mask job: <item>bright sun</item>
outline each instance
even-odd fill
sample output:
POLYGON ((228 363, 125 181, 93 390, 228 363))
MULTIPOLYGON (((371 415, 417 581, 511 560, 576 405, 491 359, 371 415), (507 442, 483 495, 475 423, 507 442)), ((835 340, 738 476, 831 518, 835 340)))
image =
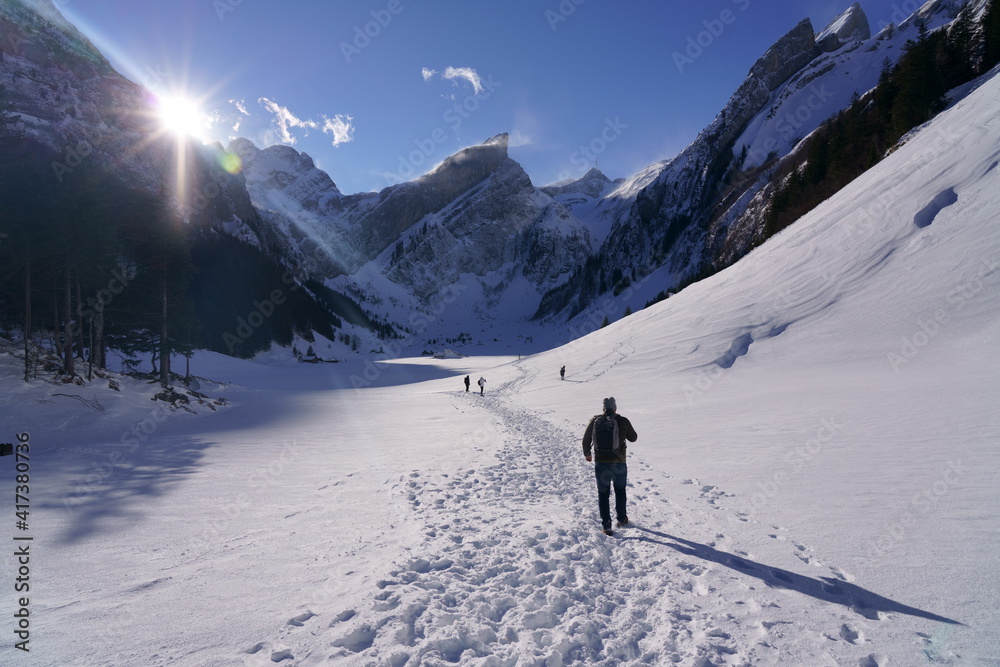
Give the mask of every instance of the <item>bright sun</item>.
POLYGON ((164 97, 157 100, 157 116, 162 127, 166 131, 179 136, 189 135, 196 137, 204 131, 205 122, 204 115, 196 103, 186 97, 164 97))

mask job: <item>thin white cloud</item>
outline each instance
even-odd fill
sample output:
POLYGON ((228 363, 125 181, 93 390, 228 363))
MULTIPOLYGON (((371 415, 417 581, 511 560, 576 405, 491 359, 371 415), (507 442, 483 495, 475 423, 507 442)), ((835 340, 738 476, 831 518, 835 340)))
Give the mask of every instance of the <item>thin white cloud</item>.
POLYGON ((238 112, 244 116, 251 116, 246 107, 245 100, 241 99, 237 100, 233 99, 234 100, 229 100, 230 104, 233 104, 236 108, 238 112))
POLYGON ((282 143, 293 145, 297 140, 291 133, 291 129, 296 128, 314 129, 317 128, 317 122, 310 120, 303 120, 294 115, 287 107, 283 107, 268 98, 261 97, 258 101, 270 112, 274 115, 274 120, 278 127, 280 139, 282 143))
MULTIPOLYGON (((234 134, 239 132, 243 121, 244 117, 250 117, 250 114, 246 107, 245 100, 241 99, 240 100, 232 99, 228 102, 233 105, 239 113, 232 122, 231 131, 234 134)), ((225 118, 219 113, 219 119, 220 123, 225 118)))
POLYGON ((534 145, 536 142, 534 138, 523 130, 515 127, 509 134, 509 147, 519 147, 534 145))
POLYGON ((433 76, 437 74, 437 70, 431 69, 425 67, 421 69, 421 74, 425 82, 430 80, 433 76))
POLYGON ((353 140, 353 133, 355 129, 352 123, 353 117, 349 115, 343 115, 339 114, 331 118, 324 117, 324 121, 322 131, 333 135, 332 145, 335 147, 353 140))
POLYGON ((523 105, 516 109, 513 127, 509 133, 509 146, 516 147, 535 145, 539 136, 545 136, 542 121, 532 108, 523 105))
POLYGON ((449 80, 463 79, 469 82, 473 87, 475 93, 477 94, 483 91, 480 77, 476 71, 472 68, 466 67, 453 67, 449 66, 445 70, 442 77, 449 80))

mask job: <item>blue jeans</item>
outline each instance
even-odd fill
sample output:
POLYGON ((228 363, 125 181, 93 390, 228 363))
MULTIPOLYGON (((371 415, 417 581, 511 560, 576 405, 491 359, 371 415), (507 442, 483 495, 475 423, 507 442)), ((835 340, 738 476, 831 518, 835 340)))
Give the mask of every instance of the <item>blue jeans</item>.
POLYGON ((602 524, 605 529, 611 528, 610 501, 610 493, 613 485, 615 494, 616 517, 620 521, 627 517, 626 504, 627 464, 622 462, 595 462, 595 473, 598 491, 598 498, 599 508, 602 524))

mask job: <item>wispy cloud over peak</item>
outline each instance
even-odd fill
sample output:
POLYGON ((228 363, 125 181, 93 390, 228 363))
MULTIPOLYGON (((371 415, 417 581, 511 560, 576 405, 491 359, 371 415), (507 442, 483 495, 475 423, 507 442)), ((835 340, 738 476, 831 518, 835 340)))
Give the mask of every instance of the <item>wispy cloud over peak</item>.
POLYGON ((480 77, 476 71, 472 68, 466 67, 452 67, 448 66, 445 70, 442 76, 446 79, 450 80, 463 79, 469 82, 473 87, 475 94, 482 92, 483 88, 480 77))
POLYGON ((302 120, 292 113, 287 107, 283 107, 268 98, 262 97, 258 101, 271 113, 274 115, 274 119, 279 131, 279 139, 284 143, 292 145, 296 143, 297 139, 291 134, 291 129, 295 128, 316 129, 317 123, 311 120, 302 120))
MULTIPOLYGON (((443 79, 449 80, 456 84, 458 80, 463 80, 469 83, 473 88, 475 94, 481 93, 484 89, 479 75, 473 68, 467 67, 456 67, 448 66, 441 75, 443 79)), ((439 71, 425 67, 420 71, 424 81, 429 81, 437 75, 439 71)))
POLYGON ((324 117, 322 132, 333 135, 332 145, 336 147, 353 140, 353 134, 355 129, 352 123, 353 119, 351 115, 341 115, 339 114, 331 118, 324 117))

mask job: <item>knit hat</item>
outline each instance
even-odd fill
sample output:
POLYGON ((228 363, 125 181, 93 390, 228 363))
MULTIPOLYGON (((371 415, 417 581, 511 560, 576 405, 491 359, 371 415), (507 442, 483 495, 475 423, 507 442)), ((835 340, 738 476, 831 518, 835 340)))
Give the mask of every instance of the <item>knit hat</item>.
POLYGON ((615 399, 614 397, 610 397, 603 400, 603 406, 605 411, 616 412, 617 408, 615 399))

